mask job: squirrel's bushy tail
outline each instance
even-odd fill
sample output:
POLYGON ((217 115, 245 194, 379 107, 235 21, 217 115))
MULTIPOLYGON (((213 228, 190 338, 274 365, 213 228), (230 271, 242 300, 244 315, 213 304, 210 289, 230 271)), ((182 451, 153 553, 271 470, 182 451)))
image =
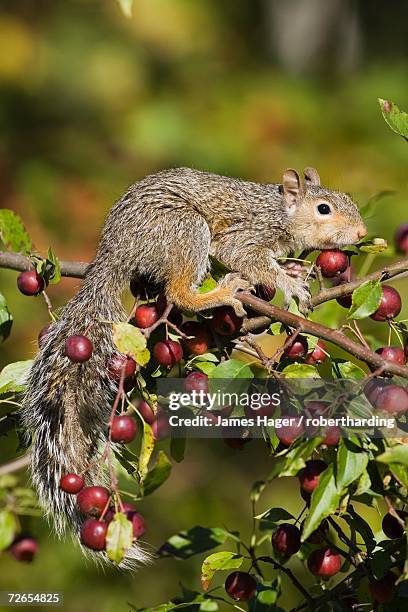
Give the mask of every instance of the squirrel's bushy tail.
MULTIPOLYGON (((60 536, 67 527, 77 536, 84 518, 77 509, 76 496, 67 494, 61 490, 59 484, 61 476, 66 473, 84 473, 86 485, 101 484, 102 471, 95 462, 98 444, 106 440, 111 403, 116 388, 107 376, 107 362, 115 349, 112 338, 112 327, 108 322, 123 320, 124 315, 120 299, 122 290, 118 279, 108 279, 95 262, 88 267, 85 281, 79 293, 65 306, 58 321, 53 324, 44 339, 42 347, 32 366, 27 390, 23 399, 22 420, 27 430, 33 437, 31 471, 33 482, 44 509, 60 536), (89 362, 73 363, 64 355, 65 342, 68 336, 83 333, 89 327, 88 335, 94 346, 93 354, 89 362)), ((145 562, 149 556, 136 544, 129 552, 130 561, 145 562)), ((102 558, 106 555, 97 554, 95 558, 102 558)))

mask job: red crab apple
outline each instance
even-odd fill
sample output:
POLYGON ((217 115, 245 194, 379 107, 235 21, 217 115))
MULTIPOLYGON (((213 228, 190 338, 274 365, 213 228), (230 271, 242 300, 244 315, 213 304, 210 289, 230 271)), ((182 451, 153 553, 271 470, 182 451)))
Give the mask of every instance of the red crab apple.
POLYGON ((320 474, 327 468, 327 464, 321 460, 311 460, 306 462, 306 466, 299 472, 298 476, 301 488, 308 493, 312 493, 318 485, 320 478, 320 474))
POLYGON ((108 373, 111 379, 118 381, 120 380, 122 373, 123 368, 124 370, 124 378, 127 379, 131 377, 135 373, 136 367, 136 363, 134 359, 128 356, 118 353, 114 353, 111 357, 108 362, 107 367, 108 373))
POLYGON ((80 533, 81 542, 87 547, 94 550, 104 550, 106 543, 106 535, 108 527, 107 523, 89 517, 81 526, 80 533))
POLYGON ((336 446, 339 442, 341 435, 341 431, 339 427, 334 425, 323 429, 322 433, 323 437, 323 444, 327 446, 336 446))
POLYGON ((307 356, 304 362, 312 365, 317 363, 321 363, 328 357, 327 350, 325 343, 321 340, 319 340, 314 348, 307 356))
POLYGON ((377 349, 376 351, 382 358, 388 361, 401 365, 405 365, 406 361, 405 351, 399 347, 387 346, 377 349))
POLYGON ((235 571, 228 576, 225 583, 225 589, 232 599, 239 601, 248 601, 255 593, 257 584, 255 579, 253 576, 246 572, 235 571))
POLYGON ((274 297, 276 293, 276 291, 275 287, 262 284, 258 284, 260 285, 256 285, 256 296, 266 301, 271 301, 274 297))
POLYGON ((42 348, 44 345, 47 337, 51 330, 52 324, 51 324, 44 326, 40 331, 38 335, 38 342, 39 348, 42 348))
POLYGON ((205 324, 195 321, 187 321, 181 325, 181 330, 188 338, 181 340, 188 353, 192 353, 196 355, 201 355, 207 352, 212 345, 212 336, 209 329, 205 324))
POLYGON ((367 383, 364 389, 364 393, 367 398, 371 404, 375 407, 376 405, 377 398, 381 391, 392 384, 390 380, 385 378, 373 378, 367 383))
POLYGON ((291 345, 285 349, 283 355, 288 358, 293 359, 297 359, 302 357, 307 354, 308 348, 308 342, 306 336, 298 335, 291 345))
POLYGON ((320 253, 316 260, 316 264, 321 270, 322 275, 326 278, 331 278, 337 275, 346 271, 348 267, 348 259, 347 255, 343 252, 339 250, 328 250, 320 253))
POLYGON ((144 304, 137 307, 135 311, 134 318, 135 325, 139 328, 144 329, 151 327, 159 318, 159 313, 156 304, 144 304))
POLYGON ((193 371, 185 378, 184 383, 185 388, 188 393, 192 393, 194 391, 198 393, 202 392, 207 395, 208 391, 208 376, 204 373, 193 371))
POLYGON ((215 309, 213 316, 209 323, 214 331, 221 336, 231 336, 239 332, 242 324, 242 318, 238 317, 232 307, 228 306, 222 306, 215 309))
POLYGON ((79 363, 87 361, 91 358, 93 351, 93 347, 92 343, 89 338, 83 335, 72 335, 66 339, 65 346, 65 354, 72 362, 79 363))
POLYGON ((345 308, 349 309, 351 307, 352 303, 352 293, 348 293, 340 297, 336 298, 336 300, 338 303, 340 305, 345 308))
POLYGON ((375 402, 376 407, 389 413, 395 415, 402 414, 408 411, 408 392, 403 388, 394 384, 388 386, 379 392, 375 402))
POLYGON ((392 287, 388 285, 382 285, 382 295, 380 303, 378 308, 371 316, 372 319, 376 321, 386 321, 395 317, 400 313, 402 305, 401 299, 400 295, 397 290, 392 287))
MULTIPOLYGON (((404 533, 404 528, 398 520, 392 514, 388 513, 383 517, 382 524, 382 529, 384 533, 388 538, 393 539, 398 539, 402 537, 404 533)), ((401 511, 397 511, 398 516, 405 522, 406 518, 408 515, 406 512, 401 511)))
POLYGON ((86 514, 96 515, 102 512, 106 505, 110 496, 109 491, 105 487, 99 486, 86 486, 78 493, 77 500, 78 506, 81 511, 86 514))
POLYGON ((308 567, 312 574, 323 578, 327 578, 333 576, 339 572, 342 564, 341 557, 339 553, 329 547, 323 547, 325 548, 318 549, 312 552, 309 556, 307 562, 308 567))
POLYGON ((159 441, 165 438, 169 435, 171 428, 169 422, 169 418, 166 412, 163 410, 158 409, 156 417, 152 425, 151 424, 153 435, 155 440, 159 441))
POLYGON ((163 366, 169 368, 176 364, 180 362, 183 356, 182 348, 178 341, 171 340, 165 340, 156 343, 153 350, 153 354, 158 363, 163 366))
POLYGON ((30 271, 25 271, 19 274, 17 278, 17 286, 21 293, 28 296, 35 296, 39 294, 44 290, 45 284, 43 278, 38 274, 36 270, 28 270, 30 271))
POLYGON ((145 401, 141 399, 138 406, 138 410, 141 415, 143 419, 147 424, 151 425, 155 422, 156 417, 152 409, 149 404, 145 401))
POLYGON ((284 425, 281 427, 276 429, 275 431, 278 438, 284 446, 289 446, 304 433, 304 426, 302 422, 299 417, 292 417, 290 425, 284 425))
POLYGON ((301 546, 301 535, 300 531, 296 526, 289 523, 283 523, 275 530, 272 536, 272 545, 275 551, 285 556, 289 556, 298 552, 301 546))
POLYGON ((397 249, 400 252, 406 254, 408 253, 408 223, 403 223, 398 227, 395 237, 395 241, 397 249))
POLYGON ((130 443, 135 437, 137 429, 137 425, 135 420, 130 416, 124 415, 120 415, 114 417, 112 421, 111 428, 111 438, 113 442, 124 443, 130 443))
POLYGON ((385 603, 391 600, 394 594, 395 590, 396 575, 393 572, 389 571, 381 578, 377 580, 375 579, 369 581, 369 589, 374 600, 379 603, 385 603))
POLYGON ((28 536, 20 536, 13 542, 9 548, 9 551, 14 558, 18 561, 23 562, 31 562, 34 558, 38 551, 38 544, 35 538, 28 536))
POLYGON ((84 479, 79 475, 75 473, 68 473, 61 477, 60 484, 60 488, 67 493, 72 494, 76 494, 80 492, 83 488, 85 484, 84 479))

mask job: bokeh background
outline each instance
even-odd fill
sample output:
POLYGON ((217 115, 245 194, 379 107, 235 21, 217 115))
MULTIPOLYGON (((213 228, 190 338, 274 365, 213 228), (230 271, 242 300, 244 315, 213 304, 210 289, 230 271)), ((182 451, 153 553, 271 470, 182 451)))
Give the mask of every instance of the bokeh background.
MULTIPOLYGON (((105 213, 131 182, 159 169, 184 165, 261 181, 279 181, 283 168, 316 165, 325 184, 351 192, 361 204, 380 190, 395 190, 394 194, 381 201, 369 223, 372 232, 391 241, 397 224, 407 220, 407 144, 389 131, 380 114, 377 97, 389 98, 408 109, 407 4, 401 0, 390 3, 343 0, 134 0, 133 18, 127 20, 114 0, 16 0, 0 7, 0 206, 16 210, 23 218, 38 251, 44 254, 50 244, 60 258, 91 260, 105 213)), ((85 562, 69 541, 56 542, 46 524, 34 519, 24 525, 40 538, 41 550, 34 564, 25 567, 4 554, 0 558, 0 589, 64 591, 66 612, 128 610, 128 601, 141 607, 161 603, 178 593, 178 582, 195 588, 199 583, 200 558, 184 561, 162 560, 134 575, 99 570, 85 562)), ((172 533, 195 524, 224 525, 249 534, 251 524, 248 492, 252 481, 266 476, 270 462, 261 444, 251 443, 240 453, 215 440, 189 443, 186 461, 175 467, 168 483, 140 505, 148 523, 147 540, 157 547, 172 533)), ((1 348, 1 364, 30 357, 35 353, 37 332, 48 320, 43 300, 25 298, 15 290, 15 272, 0 271, 1 286, 15 319, 11 338, 1 348)), ((288 509, 297 513, 303 506, 291 479, 283 479, 262 497, 260 511, 285 500, 288 509)), ((55 306, 61 305, 75 292, 79 281, 66 279, 48 291, 55 306)), ((15 453, 16 439, 1 439, 0 459, 5 461, 15 453)), ((286 582, 282 606, 289 609, 298 598, 286 582)), ((374 509, 365 514, 378 529, 380 521, 374 509)), ((406 295, 404 281, 395 285, 406 295)))

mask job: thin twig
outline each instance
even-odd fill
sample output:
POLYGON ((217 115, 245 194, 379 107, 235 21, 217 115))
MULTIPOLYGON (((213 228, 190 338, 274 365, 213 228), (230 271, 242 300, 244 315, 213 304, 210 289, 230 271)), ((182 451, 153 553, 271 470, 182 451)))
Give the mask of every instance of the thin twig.
POLYGON ((26 453, 28 454, 22 456, 10 462, 0 466, 0 476, 13 473, 28 466, 31 461, 31 453, 26 453))
POLYGON ((309 594, 308 592, 298 580, 294 575, 290 569, 280 564, 270 557, 264 556, 259 558, 256 560, 272 564, 274 568, 286 574, 290 579, 294 585, 302 594, 308 602, 312 602, 313 598, 309 594))

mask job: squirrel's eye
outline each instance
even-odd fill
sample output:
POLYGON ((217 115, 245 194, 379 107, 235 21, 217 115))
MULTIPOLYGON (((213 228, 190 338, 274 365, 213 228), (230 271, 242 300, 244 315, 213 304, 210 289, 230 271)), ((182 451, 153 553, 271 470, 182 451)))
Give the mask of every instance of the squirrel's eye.
POLYGON ((322 203, 317 206, 318 213, 322 215, 326 215, 331 213, 331 208, 328 204, 324 203, 322 203))

